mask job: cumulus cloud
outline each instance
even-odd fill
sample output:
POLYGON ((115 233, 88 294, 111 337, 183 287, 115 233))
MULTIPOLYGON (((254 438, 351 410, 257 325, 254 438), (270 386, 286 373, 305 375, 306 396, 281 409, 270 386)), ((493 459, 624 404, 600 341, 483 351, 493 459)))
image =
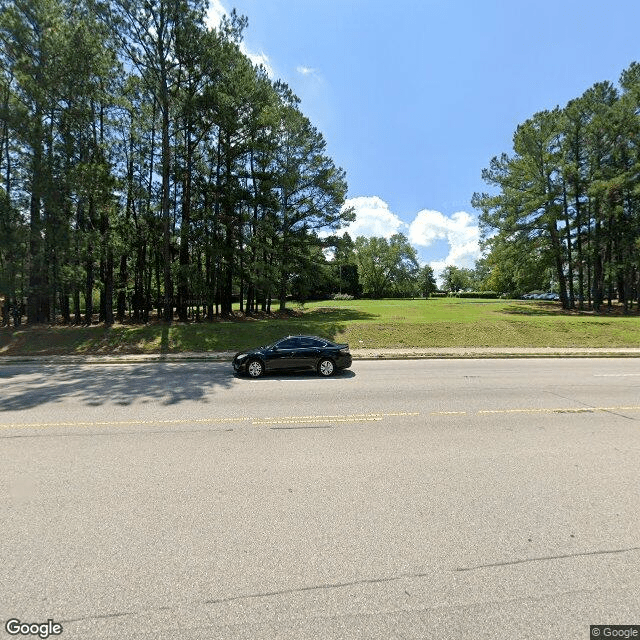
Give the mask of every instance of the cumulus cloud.
POLYGON ((306 80, 308 82, 312 82, 318 87, 323 87, 325 80, 318 68, 309 67, 304 65, 299 65, 295 68, 297 73, 302 76, 302 80, 306 80))
POLYGON ((448 252, 446 256, 438 256, 428 262, 437 275, 449 265, 465 268, 473 268, 477 259, 481 256, 479 245, 479 229, 474 217, 463 211, 456 212, 449 216, 434 210, 420 210, 409 225, 390 210, 388 203, 376 195, 351 198, 345 201, 344 208, 352 207, 356 214, 356 220, 340 230, 337 234, 341 235, 347 232, 354 239, 359 236, 388 238, 397 233, 404 233, 410 242, 416 249, 427 248, 439 241, 445 241, 448 245, 448 252))
POLYGON ((438 240, 446 240, 449 246, 449 253, 444 259, 433 261, 429 263, 436 272, 443 269, 448 265, 453 265, 458 267, 473 268, 481 254, 479 246, 479 229, 476 221, 468 212, 460 211, 448 217, 438 211, 428 210, 421 210, 409 226, 409 239, 412 244, 421 247, 428 247, 438 240))
POLYGON ((354 239, 359 236, 372 237, 382 237, 389 238, 396 233, 406 232, 407 225, 395 214, 390 210, 388 204, 377 196, 348 198, 345 202, 344 208, 354 208, 356 215, 355 221, 339 231, 340 236, 346 232, 354 239))
POLYGON ((269 78, 274 78, 274 72, 273 68, 270 63, 269 57, 263 52, 250 52, 242 42, 240 46, 242 52, 250 59, 254 66, 263 66, 269 78))
MULTIPOLYGON (((206 24, 209 28, 217 28, 224 17, 230 15, 220 0, 209 0, 209 8, 207 12, 205 20, 206 24)), ((274 78, 274 71, 270 63, 269 57, 263 52, 255 52, 248 49, 244 41, 240 43, 240 49, 243 54, 247 56, 254 66, 258 66, 262 65, 270 78, 274 78)))
POLYGON ((221 0, 209 0, 209 8, 207 12, 206 19, 206 23, 209 28, 214 28, 218 26, 222 20, 223 16, 228 15, 228 13, 220 1, 221 0))

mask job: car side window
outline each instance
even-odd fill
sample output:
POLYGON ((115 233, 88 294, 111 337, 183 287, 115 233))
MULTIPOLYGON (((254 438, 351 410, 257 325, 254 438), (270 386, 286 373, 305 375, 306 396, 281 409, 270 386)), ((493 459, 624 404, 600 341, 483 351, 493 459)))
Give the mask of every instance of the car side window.
POLYGON ((325 342, 316 339, 310 338, 305 338, 301 340, 301 346, 307 348, 321 348, 325 346, 325 342))
POLYGON ((278 349, 293 349, 299 347, 299 339, 295 338, 289 338, 281 341, 276 345, 278 349))

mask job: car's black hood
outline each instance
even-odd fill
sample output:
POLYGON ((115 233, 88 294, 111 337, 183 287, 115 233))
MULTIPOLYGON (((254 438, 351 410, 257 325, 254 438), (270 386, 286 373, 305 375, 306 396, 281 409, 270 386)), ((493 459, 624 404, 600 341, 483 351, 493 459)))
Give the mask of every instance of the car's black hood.
POLYGON ((248 349, 240 351, 235 354, 234 359, 242 355, 263 355, 268 348, 267 346, 262 346, 248 349))

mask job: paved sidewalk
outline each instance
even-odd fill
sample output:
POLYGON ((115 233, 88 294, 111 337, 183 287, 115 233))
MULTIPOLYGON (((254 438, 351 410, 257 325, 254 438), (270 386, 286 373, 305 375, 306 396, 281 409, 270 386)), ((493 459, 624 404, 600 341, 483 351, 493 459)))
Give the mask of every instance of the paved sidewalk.
MULTIPOLYGON (((436 347, 430 348, 360 349, 350 349, 354 360, 403 359, 442 359, 509 358, 586 357, 640 357, 640 348, 621 348, 539 347, 522 348, 500 347, 436 347)), ((0 356, 0 364, 34 363, 49 364, 109 364, 124 363, 202 361, 231 361, 235 353, 231 351, 221 352, 192 352, 157 354, 65 355, 15 356, 0 356)))

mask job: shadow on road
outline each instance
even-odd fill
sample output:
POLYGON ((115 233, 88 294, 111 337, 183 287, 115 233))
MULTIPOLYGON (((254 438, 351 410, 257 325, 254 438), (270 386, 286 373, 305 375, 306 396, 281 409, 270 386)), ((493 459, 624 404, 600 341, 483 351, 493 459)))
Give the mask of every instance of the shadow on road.
POLYGON ((90 407, 108 405, 127 406, 136 403, 156 403, 168 406, 187 401, 208 402, 207 396, 213 391, 228 389, 233 383, 233 373, 227 363, 194 364, 182 363, 154 363, 123 366, 106 365, 102 366, 40 365, 0 368, 2 380, 2 393, 0 397, 0 411, 19 411, 51 403, 61 402, 71 399, 90 407))
POLYGON ((355 378, 356 374, 351 370, 346 370, 336 371, 331 377, 327 378, 321 377, 313 370, 289 374, 286 374, 267 371, 264 375, 259 378, 251 378, 245 374, 240 374, 234 373, 234 377, 239 380, 245 380, 251 382, 258 382, 272 380, 283 381, 308 380, 315 380, 320 384, 328 380, 345 379, 355 378))

